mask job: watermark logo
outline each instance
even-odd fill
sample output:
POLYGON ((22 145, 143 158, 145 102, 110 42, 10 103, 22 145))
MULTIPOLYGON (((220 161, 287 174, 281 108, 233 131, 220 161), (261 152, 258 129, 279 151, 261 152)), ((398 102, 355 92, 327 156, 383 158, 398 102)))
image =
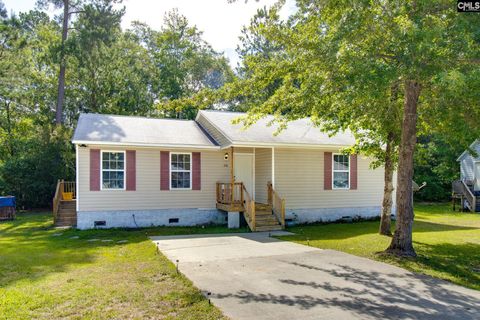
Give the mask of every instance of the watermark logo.
POLYGON ((480 12, 480 1, 462 1, 458 0, 457 3, 457 12, 480 12))

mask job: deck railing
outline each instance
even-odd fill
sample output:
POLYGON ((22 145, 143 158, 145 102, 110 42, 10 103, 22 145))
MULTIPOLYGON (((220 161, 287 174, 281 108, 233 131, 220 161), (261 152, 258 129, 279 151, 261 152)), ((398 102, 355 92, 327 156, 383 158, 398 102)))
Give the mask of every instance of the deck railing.
MULTIPOLYGON (((468 186, 465 181, 461 181, 461 183, 457 184, 455 187, 461 191, 461 192, 468 202, 470 206, 470 211, 475 212, 476 208, 476 197, 468 186)), ((462 205, 463 207, 463 202, 462 205)))
POLYGON ((283 228, 285 228, 285 199, 282 198, 274 188, 273 189, 272 183, 268 183, 268 203, 272 206, 272 210, 278 220, 283 228))

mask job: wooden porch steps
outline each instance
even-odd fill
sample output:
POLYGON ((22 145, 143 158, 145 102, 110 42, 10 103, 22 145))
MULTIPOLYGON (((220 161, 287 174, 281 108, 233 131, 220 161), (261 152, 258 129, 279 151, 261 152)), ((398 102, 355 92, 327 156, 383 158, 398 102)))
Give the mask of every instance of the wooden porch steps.
POLYGON ((60 227, 72 226, 72 227, 76 226, 77 221, 76 204, 76 200, 61 200, 59 206, 58 212, 56 217, 55 220, 55 226, 60 227))
POLYGON ((255 203, 255 231, 271 231, 282 230, 281 224, 273 213, 272 210, 272 206, 268 204, 255 203))

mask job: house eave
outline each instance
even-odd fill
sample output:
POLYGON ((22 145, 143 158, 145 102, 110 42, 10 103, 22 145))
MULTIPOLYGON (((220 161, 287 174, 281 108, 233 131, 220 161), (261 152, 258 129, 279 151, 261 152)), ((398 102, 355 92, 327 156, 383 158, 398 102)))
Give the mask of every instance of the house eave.
POLYGON ((164 148, 185 149, 199 149, 216 150, 220 150, 220 146, 197 145, 185 144, 166 144, 144 143, 120 142, 93 141, 87 140, 72 140, 72 143, 76 145, 83 145, 81 144, 87 145, 110 146, 120 146, 131 147, 154 148, 164 148))
POLYGON ((270 148, 272 147, 291 148, 318 149, 344 148, 350 147, 353 145, 337 144, 319 144, 297 143, 282 143, 260 142, 241 142, 237 141, 230 144, 221 147, 222 150, 232 147, 256 148, 270 148))

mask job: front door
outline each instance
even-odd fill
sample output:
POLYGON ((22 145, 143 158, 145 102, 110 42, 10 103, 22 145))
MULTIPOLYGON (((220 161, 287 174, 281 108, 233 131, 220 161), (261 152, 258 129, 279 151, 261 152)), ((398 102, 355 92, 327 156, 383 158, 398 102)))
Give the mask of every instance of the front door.
POLYGON ((252 154, 234 153, 234 174, 236 182, 243 182, 250 196, 254 199, 254 187, 253 166, 254 166, 253 159, 254 159, 252 154))
POLYGON ((475 162, 475 179, 474 190, 476 191, 480 191, 480 162, 475 162))

